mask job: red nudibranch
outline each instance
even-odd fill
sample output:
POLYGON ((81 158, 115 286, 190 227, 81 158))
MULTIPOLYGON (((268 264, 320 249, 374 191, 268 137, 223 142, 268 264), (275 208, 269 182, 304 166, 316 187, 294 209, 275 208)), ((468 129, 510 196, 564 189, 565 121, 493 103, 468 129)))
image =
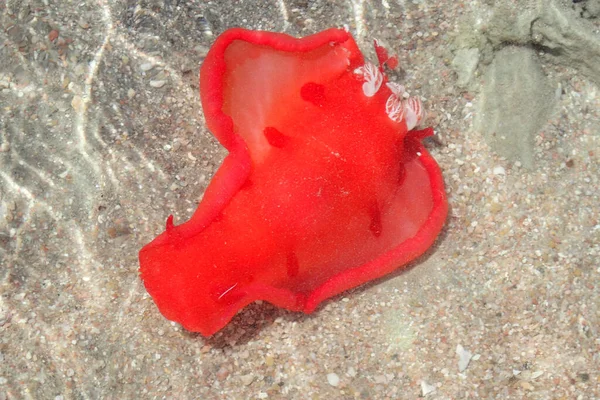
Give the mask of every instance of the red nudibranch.
POLYGON ((375 42, 379 67, 365 61, 352 36, 344 29, 331 29, 299 39, 283 34, 234 28, 219 36, 205 58, 200 73, 200 93, 207 126, 229 153, 211 181, 198 208, 189 221, 175 226, 170 215, 164 232, 140 250, 141 279, 164 317, 182 324, 185 329, 209 336, 223 328, 241 308, 259 299, 283 308, 310 313, 325 299, 392 272, 424 253, 433 244, 447 217, 447 203, 440 169, 420 141, 434 132, 430 129, 415 130, 423 114, 420 100, 408 97, 401 85, 389 82, 384 72, 384 64, 393 69, 399 62, 375 42))

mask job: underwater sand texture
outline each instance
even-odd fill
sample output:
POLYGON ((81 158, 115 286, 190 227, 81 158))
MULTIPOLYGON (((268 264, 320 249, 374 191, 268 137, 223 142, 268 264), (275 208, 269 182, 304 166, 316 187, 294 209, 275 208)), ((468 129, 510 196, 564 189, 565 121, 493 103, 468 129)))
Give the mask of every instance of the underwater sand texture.
MULTIPOLYGON (((600 78, 564 51, 517 41, 509 43, 533 50, 553 95, 550 118, 531 140, 515 140, 532 147, 531 167, 498 155, 473 125, 485 99, 486 72, 505 43, 491 40, 519 30, 509 22, 550 3, 571 26, 581 26, 588 38, 600 37, 595 1, 503 1, 491 6, 479 1, 240 1, 139 2, 83 1, 78 3, 11 0, 0 4, 0 323, 0 399, 66 399, 77 398, 332 399, 476 398, 531 399, 600 397, 600 188, 600 78), (177 224, 190 218, 209 181, 226 153, 204 126, 198 91, 198 68, 215 37, 230 26, 272 30, 303 36, 334 26, 348 26, 368 59, 375 60, 371 39, 377 38, 399 57, 401 69, 394 78, 422 99, 438 136, 426 144, 442 168, 451 209, 447 224, 435 246, 408 270, 333 298, 311 316, 280 310, 266 303, 250 305, 223 330, 209 340, 184 331, 161 316, 139 280, 137 251, 164 229, 166 216, 172 213, 177 224), (463 69, 452 61, 463 48, 472 68, 463 69), (506 24, 493 25, 491 15, 501 15, 506 24), (458 73, 465 74, 464 87, 457 86, 458 73)), ((594 46, 586 46, 579 57, 597 57, 594 46)))

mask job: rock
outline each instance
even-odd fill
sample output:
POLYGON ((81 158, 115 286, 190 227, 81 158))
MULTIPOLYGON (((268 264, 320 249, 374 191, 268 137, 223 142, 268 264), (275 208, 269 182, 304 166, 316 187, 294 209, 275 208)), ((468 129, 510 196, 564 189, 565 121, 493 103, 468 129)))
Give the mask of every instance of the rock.
POLYGON ((513 161, 518 161, 528 168, 533 168, 534 137, 547 121, 553 108, 555 95, 551 94, 554 85, 543 75, 536 52, 541 51, 545 53, 545 59, 573 68, 595 82, 600 84, 600 37, 593 23, 587 20, 600 12, 600 0, 590 0, 567 8, 560 0, 518 0, 510 1, 489 2, 476 9, 473 14, 463 21, 455 42, 453 66, 458 75, 457 86, 464 88, 470 85, 469 90, 482 93, 474 126, 481 131, 490 145, 495 151, 513 161), (477 82, 472 79, 476 74, 484 76, 482 87, 473 87, 477 82))
POLYGON ((490 10, 479 10, 477 15, 472 16, 476 20, 482 20, 478 25, 486 29, 472 29, 460 35, 459 48, 472 47, 473 43, 479 43, 484 47, 488 42, 496 51, 507 44, 529 46, 533 45, 547 51, 558 63, 579 69, 590 78, 596 82, 600 82, 600 37, 592 24, 583 17, 600 12, 600 0, 591 0, 584 3, 581 10, 577 12, 570 8, 566 8, 562 3, 556 0, 522 0, 517 2, 499 3, 490 10), (484 36, 486 40, 480 38, 476 40, 471 37, 478 34, 484 36))
POLYGON ((475 126, 484 136, 489 145, 499 154, 513 161, 519 161, 527 168, 533 168, 534 137, 548 120, 554 104, 554 92, 552 86, 544 74, 534 51, 528 48, 522 47, 508 46, 497 52, 491 65, 484 75, 482 93, 475 122, 475 126))
POLYGON ((489 17, 488 28, 485 35, 495 49, 502 47, 507 43, 515 45, 526 45, 531 42, 531 24, 539 17, 541 4, 540 1, 547 1, 546 0, 522 1, 518 5, 511 2, 498 2, 489 17))
POLYGON ((480 52, 478 48, 464 48, 457 51, 452 63, 452 65, 457 73, 458 76, 457 85, 462 88, 466 88, 473 78, 479 62, 480 52))
POLYGON ((596 18, 600 17, 600 0, 588 0, 587 2, 582 5, 581 15, 586 18, 593 19, 591 18, 596 18))
MULTIPOLYGON (((557 62, 571 67, 575 67, 591 79, 600 84, 600 35, 593 29, 593 25, 587 21, 580 18, 572 11, 563 7, 554 0, 545 0, 538 19, 533 21, 531 27, 531 34, 535 44, 553 50, 549 54, 554 54, 557 62)), ((593 2, 586 2, 586 7, 593 2)))

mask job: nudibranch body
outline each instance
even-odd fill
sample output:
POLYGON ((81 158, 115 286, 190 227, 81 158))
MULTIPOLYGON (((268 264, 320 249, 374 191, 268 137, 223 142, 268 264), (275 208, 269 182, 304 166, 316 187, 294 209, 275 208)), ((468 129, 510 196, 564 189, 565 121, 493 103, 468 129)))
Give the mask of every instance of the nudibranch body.
POLYGON ((208 128, 229 152, 206 191, 192 219, 175 227, 170 217, 165 231, 140 251, 141 280, 164 316, 208 337, 225 326, 239 310, 258 299, 294 311, 312 312, 323 300, 394 271, 424 253, 435 240, 444 223, 448 209, 440 169, 420 141, 433 130, 414 130, 424 117, 420 100, 407 96, 402 86, 387 81, 384 65, 394 69, 398 62, 376 43, 379 66, 366 62, 349 32, 341 29, 332 29, 300 39, 277 33, 230 29, 217 38, 201 67, 200 82, 201 99, 208 128))

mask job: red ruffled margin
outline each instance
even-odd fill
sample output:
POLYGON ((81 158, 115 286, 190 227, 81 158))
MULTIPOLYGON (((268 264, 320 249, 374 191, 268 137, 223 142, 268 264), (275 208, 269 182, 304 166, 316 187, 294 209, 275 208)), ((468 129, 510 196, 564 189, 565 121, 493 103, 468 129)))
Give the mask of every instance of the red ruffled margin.
MULTIPOLYGON (((177 235, 183 238, 192 237, 207 227, 227 205, 249 176, 251 165, 249 150, 242 138, 234 133, 234 126, 231 117, 222 112, 224 80, 226 66, 224 54, 228 46, 236 39, 258 45, 268 46, 277 50, 293 52, 308 52, 327 43, 333 46, 342 44, 349 51, 350 71, 364 63, 362 54, 349 33, 342 29, 333 28, 313 35, 298 39, 285 34, 234 28, 225 32, 216 39, 201 67, 200 80, 201 99, 209 130, 229 152, 207 189, 200 205, 190 220, 177 227, 177 235)), ((433 207, 426 221, 413 237, 368 263, 345 271, 335 276, 307 295, 296 293, 286 289, 279 289, 256 283, 245 300, 232 306, 220 315, 220 321, 212 321, 213 329, 201 333, 211 335, 227 323, 241 308, 257 299, 262 299, 280 307, 294 311, 313 312, 322 301, 344 291, 389 274, 423 254, 435 241, 446 219, 448 208, 442 175, 439 166, 420 141, 432 134, 433 129, 408 131, 406 140, 411 141, 411 147, 420 153, 419 160, 429 177, 433 199, 433 207)), ((173 232, 172 216, 167 221, 167 234, 154 240, 152 245, 157 246, 173 232)))

